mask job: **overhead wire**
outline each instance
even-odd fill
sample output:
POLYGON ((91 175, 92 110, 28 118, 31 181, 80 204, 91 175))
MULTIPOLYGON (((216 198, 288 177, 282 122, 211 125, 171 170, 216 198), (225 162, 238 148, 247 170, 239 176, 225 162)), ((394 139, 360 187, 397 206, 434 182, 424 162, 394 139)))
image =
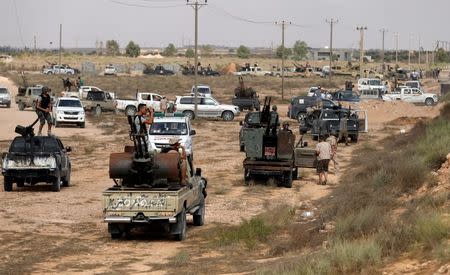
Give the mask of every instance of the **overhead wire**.
MULTIPOLYGON (((140 4, 128 3, 120 1, 114 0, 108 0, 111 2, 120 5, 132 7, 148 8, 152 9, 165 8, 173 8, 177 7, 186 6, 183 4, 165 5, 144 5, 140 4)), ((154 3, 156 3, 155 1, 154 3)))

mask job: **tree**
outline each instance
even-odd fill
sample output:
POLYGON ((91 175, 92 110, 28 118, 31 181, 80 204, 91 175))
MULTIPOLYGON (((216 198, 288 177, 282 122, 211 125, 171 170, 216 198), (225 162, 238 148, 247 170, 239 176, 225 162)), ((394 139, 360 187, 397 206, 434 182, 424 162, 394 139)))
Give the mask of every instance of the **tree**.
POLYGON ((245 59, 249 57, 250 53, 250 49, 243 45, 240 45, 236 52, 237 56, 240 58, 241 58, 245 59))
POLYGON ((195 57, 195 53, 193 49, 192 48, 188 48, 185 53, 185 55, 187 58, 191 58, 195 57))
POLYGON ((202 45, 201 48, 201 54, 204 55, 210 55, 213 51, 214 50, 212 46, 210 45, 202 45))
POLYGON ((132 57, 136 57, 140 55, 140 49, 139 45, 135 43, 132 41, 130 41, 126 47, 126 55, 132 57))
POLYGON ((168 56, 172 56, 176 54, 177 52, 177 50, 175 46, 173 45, 175 44, 170 43, 164 50, 163 55, 168 56))
POLYGON ((294 45, 292 50, 293 52, 293 59, 296 60, 301 60, 306 58, 307 56, 308 50, 306 42, 302 41, 296 41, 294 45))
MULTIPOLYGON (((284 58, 289 58, 292 54, 292 50, 289 48, 284 47, 284 58)), ((283 46, 279 46, 276 51, 276 54, 278 58, 282 58, 283 52, 283 46)))
POLYGON ((436 51, 435 58, 436 62, 439 63, 445 63, 449 62, 449 56, 447 52, 442 48, 440 48, 436 51))
POLYGON ((115 40, 107 40, 106 43, 106 54, 114 56, 120 54, 119 47, 119 45, 117 41, 115 40))

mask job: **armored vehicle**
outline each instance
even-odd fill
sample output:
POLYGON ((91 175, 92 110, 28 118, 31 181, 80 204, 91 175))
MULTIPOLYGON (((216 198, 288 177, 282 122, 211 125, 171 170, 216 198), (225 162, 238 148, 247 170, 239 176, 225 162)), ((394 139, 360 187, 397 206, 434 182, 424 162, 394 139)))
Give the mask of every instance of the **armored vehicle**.
MULTIPOLYGON (((114 180, 115 185, 103 192, 103 204, 104 220, 108 225, 108 230, 112 238, 119 238, 124 234, 129 234, 134 227, 162 227, 170 233, 177 240, 182 240, 186 238, 187 227, 186 214, 193 214, 193 224, 199 226, 204 224, 206 188, 207 182, 201 175, 201 169, 196 169, 194 174, 192 164, 188 159, 184 149, 179 143, 178 139, 171 142, 172 147, 153 150, 149 150, 149 145, 146 131, 139 131, 132 116, 127 116, 131 129, 130 136, 133 142, 133 146, 125 146, 124 152, 110 154, 109 176, 114 180)), ((145 124, 138 127, 145 130, 145 124)))
POLYGON ((24 187, 24 183, 33 185, 41 182, 52 183, 52 191, 60 191, 61 184, 66 187, 70 184, 71 164, 68 154, 72 149, 69 147, 64 147, 60 139, 54 136, 34 136, 33 126, 37 121, 28 127, 17 126, 15 131, 21 135, 16 137, 11 144, 8 152, 2 154, 3 163, 2 166, 2 173, 4 177, 4 190, 8 192, 13 190, 13 183, 17 183, 17 187, 24 187))
POLYGON ((315 161, 314 149, 304 148, 302 142, 295 144, 296 140, 295 135, 287 128, 280 129, 279 117, 277 112, 270 110, 270 98, 266 97, 262 111, 255 114, 251 112, 248 116, 248 122, 251 118, 252 127, 246 127, 242 132, 242 141, 245 151, 246 157, 243 162, 244 170, 244 179, 247 184, 254 176, 261 176, 268 179, 272 177, 280 179, 278 184, 291 189, 293 179, 297 178, 299 167, 305 167, 313 168, 315 161))
POLYGON ((247 109, 251 111, 256 110, 260 111, 260 104, 258 96, 256 92, 253 88, 249 87, 245 88, 244 82, 242 76, 239 76, 239 86, 234 90, 235 94, 232 100, 232 105, 238 106, 241 112, 242 111, 246 109, 247 109))

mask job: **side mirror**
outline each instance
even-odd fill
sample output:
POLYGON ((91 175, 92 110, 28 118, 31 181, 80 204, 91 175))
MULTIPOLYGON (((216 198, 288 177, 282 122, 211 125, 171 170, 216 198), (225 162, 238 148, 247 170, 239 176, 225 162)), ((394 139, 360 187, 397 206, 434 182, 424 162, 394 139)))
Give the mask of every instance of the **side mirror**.
POLYGON ((72 150, 70 146, 68 146, 65 148, 66 152, 71 152, 72 150))
POLYGON ((239 125, 242 126, 243 125, 243 121, 239 121, 239 125))
POLYGON ((190 135, 192 136, 196 135, 196 131, 193 129, 191 130, 190 131, 190 135))

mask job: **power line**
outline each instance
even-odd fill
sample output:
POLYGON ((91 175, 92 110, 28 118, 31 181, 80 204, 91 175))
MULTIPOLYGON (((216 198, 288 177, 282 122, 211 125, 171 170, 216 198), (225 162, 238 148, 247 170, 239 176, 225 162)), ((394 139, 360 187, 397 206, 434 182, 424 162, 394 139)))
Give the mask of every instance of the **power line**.
POLYGON ((16 20, 19 30, 20 41, 21 40, 23 46, 25 47, 25 45, 22 32, 22 28, 21 26, 19 17, 18 12, 16 1, 17 0, 12 0, 13 4, 14 4, 16 20))
POLYGON ((172 8, 184 6, 184 4, 170 5, 146 5, 130 3, 123 2, 115 0, 109 0, 110 2, 121 5, 126 6, 132 7, 149 8, 153 9, 164 8, 172 8))

